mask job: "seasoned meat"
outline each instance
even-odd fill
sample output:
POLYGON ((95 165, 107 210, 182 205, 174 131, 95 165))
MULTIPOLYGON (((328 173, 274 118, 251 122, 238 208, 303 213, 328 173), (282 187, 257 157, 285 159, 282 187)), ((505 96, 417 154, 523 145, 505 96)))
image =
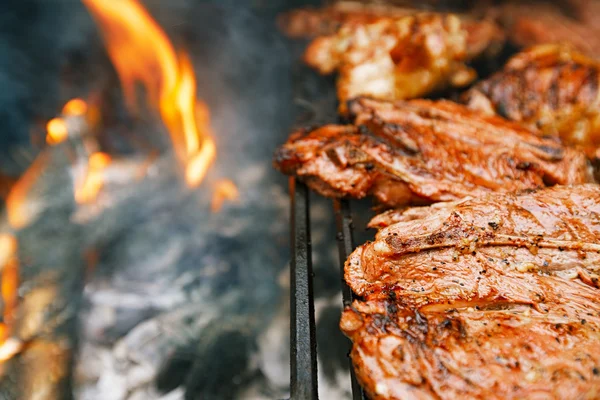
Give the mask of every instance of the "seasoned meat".
POLYGON ((598 398, 600 392, 600 186, 588 185, 560 186, 519 194, 490 194, 477 198, 387 213, 380 221, 391 224, 378 232, 375 241, 356 248, 346 263, 345 279, 355 293, 363 297, 344 312, 340 327, 353 342, 352 358, 359 379, 370 396, 377 399, 439 399, 598 398))
POLYGON ((418 310, 405 308, 393 300, 383 301, 355 302, 352 307, 345 310, 340 324, 343 331, 354 343, 351 354, 357 377, 371 399, 394 399, 399 400, 432 399, 597 399, 600 395, 600 349, 599 296, 591 289, 582 286, 582 294, 558 304, 547 301, 542 311, 525 304, 493 303, 469 304, 458 307, 445 306, 435 309, 418 310))
POLYGON ((568 43, 587 55, 596 58, 600 57, 600 28, 597 24, 597 19, 600 14, 600 6, 596 0, 585 0, 581 1, 565 0, 562 5, 557 2, 533 2, 513 1, 503 5, 500 9, 500 17, 510 40, 520 46, 528 47, 534 45, 559 42, 568 43))
POLYGON ((318 8, 308 7, 296 9, 280 14, 277 18, 277 22, 281 31, 291 38, 313 38, 318 36, 331 35, 335 34, 343 24, 354 24, 359 25, 377 22, 380 18, 396 18, 416 14, 425 10, 431 10, 461 12, 461 17, 472 18, 478 13, 468 4, 451 0, 422 0, 418 3, 404 0, 380 2, 339 0, 327 6, 318 8))
POLYGON ((571 46, 556 44, 536 46, 522 52, 510 59, 503 70, 477 85, 466 93, 463 99, 470 107, 488 114, 497 114, 514 121, 519 121, 534 129, 539 129, 542 134, 558 136, 566 143, 584 147, 590 156, 594 156, 596 150, 600 145, 600 63, 577 52, 571 46))
POLYGON ((380 18, 371 23, 350 23, 343 25, 335 35, 319 37, 312 42, 305 54, 305 61, 324 75, 339 71, 337 88, 341 112, 345 112, 346 101, 361 95, 390 100, 415 98, 448 86, 460 87, 472 82, 476 75, 465 63, 499 41, 502 35, 496 25, 490 22, 461 21, 457 16, 450 14, 437 14, 428 13, 395 18, 380 18))
POLYGON ((586 182, 591 180, 588 164, 584 154, 562 146, 552 139, 543 138, 516 124, 507 122, 497 117, 483 116, 453 102, 420 100, 389 102, 361 98, 351 103, 348 109, 355 125, 328 125, 315 129, 296 132, 276 153, 275 166, 285 174, 297 176, 315 190, 326 196, 359 198, 372 194, 383 204, 389 206, 456 200, 471 195, 478 195, 494 191, 509 192, 539 187, 548 184, 562 184, 586 182))
POLYGON ((277 21, 279 28, 288 36, 294 38, 312 38, 325 35, 333 35, 344 24, 354 24, 358 25, 372 23, 377 21, 382 18, 394 17, 395 18, 413 14, 417 12, 415 8, 396 7, 379 4, 367 4, 345 1, 341 1, 322 8, 304 8, 292 10, 278 16, 277 21))
POLYGON ((406 216, 394 216, 392 212, 387 213, 388 220, 398 221, 378 231, 374 242, 363 245, 356 249, 346 262, 345 277, 352 290, 359 295, 386 295, 390 291, 396 292, 406 304, 424 305, 431 302, 479 300, 484 301, 513 301, 534 304, 542 297, 553 296, 559 287, 558 281, 577 277, 590 286, 597 287, 600 268, 600 185, 558 186, 527 194, 493 194, 449 204, 395 212, 406 216))

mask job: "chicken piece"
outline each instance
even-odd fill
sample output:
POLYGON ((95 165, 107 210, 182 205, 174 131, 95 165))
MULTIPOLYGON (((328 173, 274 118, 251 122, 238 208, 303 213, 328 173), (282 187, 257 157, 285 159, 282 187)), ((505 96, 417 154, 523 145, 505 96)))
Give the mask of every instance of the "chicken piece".
MULTIPOLYGON (((351 354, 357 377, 370 399, 581 399, 597 399, 600 395, 600 312, 598 291, 583 287, 584 294, 560 304, 545 301, 542 311, 525 304, 475 303, 458 306, 447 305, 436 309, 413 310, 405 308, 395 300, 358 302, 344 311, 340 326, 353 343, 351 354)), ((573 283, 573 289, 564 296, 571 296, 578 285, 573 283)))
POLYGON ((534 304, 541 298, 555 297, 565 290, 563 282, 576 278, 591 287, 598 287, 600 265, 600 185, 558 186, 526 194, 492 194, 455 203, 400 212, 406 217, 394 217, 398 221, 379 231, 374 242, 358 247, 347 260, 345 268, 345 279, 354 292, 361 296, 388 296, 391 291, 406 304, 421 306, 434 302, 441 303, 449 301, 503 301, 534 304))
POLYGON ((576 51, 571 46, 556 44, 536 46, 519 53, 510 59, 503 70, 477 85, 466 93, 463 98, 470 108, 481 111, 489 115, 496 114, 508 119, 520 122, 533 129, 539 129, 543 135, 558 136, 566 143, 583 147, 592 159, 600 145, 600 91, 598 86, 600 79, 600 63, 587 57, 576 51))
POLYGON ((319 37, 312 42, 305 54, 305 62, 324 75, 339 71, 337 89, 341 112, 346 113, 346 102, 361 95, 390 100, 420 97, 448 86, 461 87, 475 80, 476 72, 464 63, 501 42, 502 34, 496 25, 488 21, 463 21, 455 15, 426 13, 396 18, 380 18, 372 23, 350 23, 343 25, 335 35, 319 37))
POLYGON ((553 139, 543 138, 516 124, 507 122, 500 118, 484 116, 454 102, 421 100, 389 102, 360 98, 350 104, 349 111, 355 125, 328 125, 312 130, 296 132, 276 153, 274 164, 283 173, 297 176, 318 192, 329 197, 351 197, 360 198, 372 193, 382 205, 391 206, 456 200, 471 195, 479 195, 495 191, 510 192, 555 184, 579 183, 592 181, 589 165, 584 154, 573 149, 565 148, 553 139))
POLYGON ((600 243, 600 186, 588 184, 550 188, 519 194, 491 194, 477 198, 387 213, 383 221, 398 221, 379 231, 375 240, 356 249, 346 262, 345 279, 354 292, 364 298, 344 311, 340 327, 353 342, 352 358, 358 378, 371 399, 518 399, 522 398, 591 399, 600 396, 600 243))

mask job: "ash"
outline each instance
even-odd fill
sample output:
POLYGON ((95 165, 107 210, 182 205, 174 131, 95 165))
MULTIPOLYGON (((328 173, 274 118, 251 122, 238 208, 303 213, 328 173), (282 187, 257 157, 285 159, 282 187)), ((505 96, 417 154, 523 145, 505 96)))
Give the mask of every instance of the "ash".
MULTIPOLYGON (((183 384, 190 393, 200 393, 209 398, 229 398, 262 375, 257 339, 276 314, 284 296, 277 279, 286 265, 288 195, 272 177, 267 165, 260 163, 236 175, 242 201, 238 204, 230 203, 216 215, 209 211, 209 196, 201 190, 192 192, 186 190, 174 174, 162 173, 174 160, 165 160, 164 168, 156 168, 156 175, 137 183, 115 188, 96 203, 108 205, 105 210, 80 210, 76 218, 88 227, 89 240, 94 243, 98 258, 94 279, 84 287, 84 307, 80 314, 82 342, 76 374, 79 387, 77 397, 83 399, 112 399, 161 398, 160 392, 170 392, 183 384)), ((261 395, 271 398, 278 386, 269 382, 261 395)))

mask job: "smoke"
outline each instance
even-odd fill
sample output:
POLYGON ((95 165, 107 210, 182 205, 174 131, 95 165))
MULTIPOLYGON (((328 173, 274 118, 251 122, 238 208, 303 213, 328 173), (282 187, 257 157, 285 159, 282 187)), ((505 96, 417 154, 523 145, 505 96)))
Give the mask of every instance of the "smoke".
POLYGON ((72 1, 7 0, 0 3, 0 84, 3 89, 0 94, 0 117, 3 127, 0 137, 0 171, 13 175, 19 175, 33 159, 38 147, 32 147, 31 142, 39 138, 39 128, 42 123, 52 117, 59 108, 62 91, 61 72, 68 61, 70 52, 80 45, 81 40, 85 35, 73 34, 74 30, 81 32, 81 27, 89 23, 89 19, 83 12, 82 6, 78 2, 72 1))
MULTIPOLYGON (((335 93, 330 79, 319 78, 297 62, 304 43, 290 43, 276 32, 275 14, 308 1, 143 1, 177 46, 190 54, 197 73, 198 95, 209 105, 218 154, 205 182, 194 192, 185 187, 172 154, 164 153, 151 164, 144 179, 132 179, 144 159, 144 151, 128 152, 130 135, 152 146, 156 133, 166 134, 156 119, 134 118, 126 115, 116 77, 92 20, 78 1, 12 0, 0 5, 0 84, 0 113, 7 127, 0 138, 0 171, 19 174, 43 147, 43 123, 56 114, 67 99, 100 91, 108 118, 102 140, 115 159, 107 172, 111 178, 94 204, 82 206, 75 204, 68 142, 48 151, 58 167, 48 169, 29 197, 42 207, 36 219, 18 238, 27 247, 23 250, 35 289, 51 286, 60 298, 48 319, 79 323, 79 337, 68 342, 78 357, 73 377, 76 399, 193 398, 281 398, 288 395, 289 335, 286 274, 289 258, 287 181, 270 167, 274 147, 286 139, 293 122, 320 123, 335 115, 335 93), (219 214, 209 212, 211 186, 218 178, 229 178, 240 188, 240 202, 227 204, 219 214)), ((317 293, 323 298, 319 323, 319 342, 339 342, 339 274, 332 240, 331 202, 319 199, 312 205, 317 293)), ((346 361, 344 345, 331 346, 320 363, 326 379, 347 383, 347 376, 338 372, 346 361)), ((19 384, 0 387, 0 394, 12 393, 32 375, 26 367, 10 378, 19 384)), ((326 392, 341 398, 347 390, 326 392)))

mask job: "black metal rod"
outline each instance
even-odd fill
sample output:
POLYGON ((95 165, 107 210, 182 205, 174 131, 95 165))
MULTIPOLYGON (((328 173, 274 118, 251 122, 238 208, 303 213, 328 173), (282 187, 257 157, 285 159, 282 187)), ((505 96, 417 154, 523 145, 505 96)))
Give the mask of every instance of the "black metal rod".
POLYGON ((313 288, 313 280, 309 212, 309 193, 305 185, 290 177, 291 211, 291 235, 292 255, 290 276, 291 290, 291 350, 291 400, 318 400, 317 374, 317 356, 313 288))
MULTIPOLYGON (((334 200, 334 208, 336 221, 338 246, 342 291, 342 298, 344 307, 350 306, 354 297, 352 291, 344 279, 344 270, 345 262, 350 254, 355 249, 353 234, 353 224, 349 201, 347 200, 334 200)), ((352 395, 353 400, 361 400, 366 399, 365 395, 356 378, 356 375, 351 361, 349 358, 350 368, 350 372, 352 395)))
POLYGON ((351 305, 353 298, 353 293, 345 281, 344 276, 344 265, 347 258, 354 249, 353 228, 352 217, 348 200, 334 200, 334 207, 337 231, 338 249, 340 264, 340 268, 342 287, 342 294, 344 307, 351 305))

